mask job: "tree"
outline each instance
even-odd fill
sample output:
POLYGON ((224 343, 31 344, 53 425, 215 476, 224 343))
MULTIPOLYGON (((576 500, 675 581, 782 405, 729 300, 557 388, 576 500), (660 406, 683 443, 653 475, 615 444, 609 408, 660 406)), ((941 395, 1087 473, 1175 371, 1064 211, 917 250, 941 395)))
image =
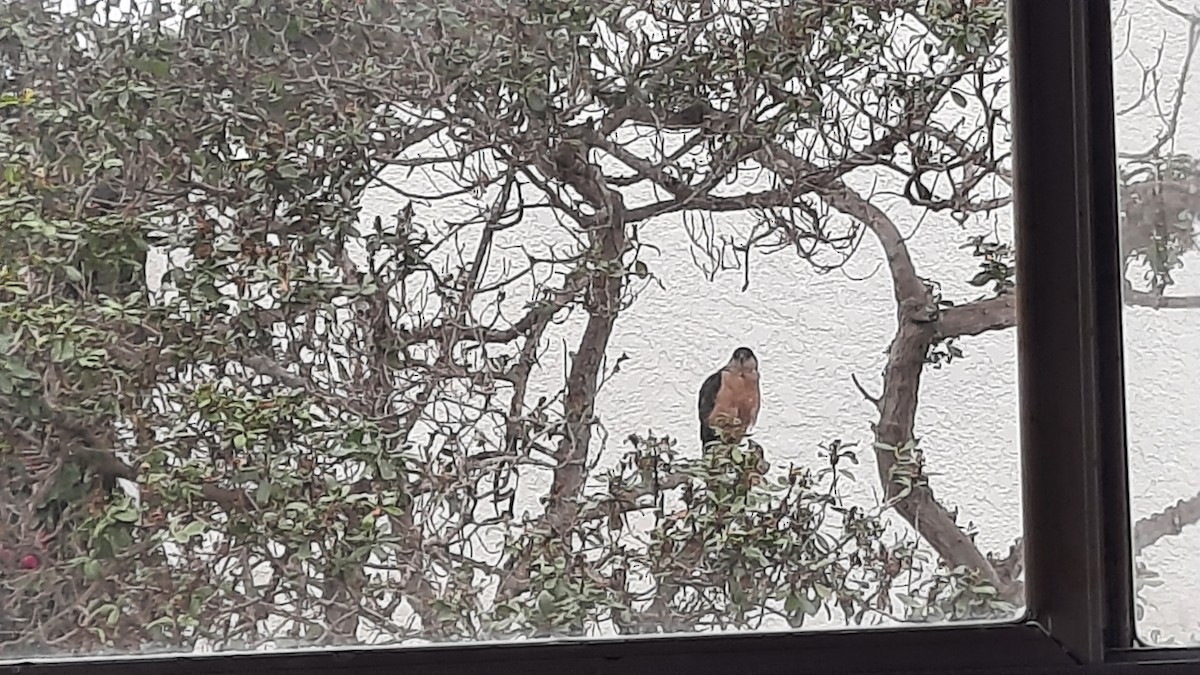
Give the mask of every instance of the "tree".
MULTIPOLYGON (((706 0, 541 0, 516 3, 257 0, 186 2, 176 11, 152 2, 129 15, 95 1, 64 12, 41 0, 15 0, 0 7, 2 214, 0 253, 0 641, 6 653, 215 648, 797 626, 823 612, 839 621, 936 620, 1009 616, 1021 602, 1019 542, 1001 556, 983 552, 934 493, 914 426, 922 370, 960 357, 959 339, 1015 326, 1011 246, 987 236, 970 240, 983 297, 956 302, 921 274, 896 223, 860 177, 885 175, 909 206, 967 221, 1008 207, 1003 4, 910 0, 854 4, 805 1, 728 8, 706 0), (677 227, 722 213, 745 213, 756 226, 744 242, 697 238, 696 249, 719 272, 730 252, 749 262, 754 251, 791 250, 820 269, 835 269, 866 240, 881 250, 894 288, 897 324, 878 396, 872 455, 885 496, 874 510, 847 504, 840 492, 858 455, 834 434, 819 450, 823 467, 772 466, 757 443, 711 446, 627 430, 629 450, 600 468, 596 395, 622 362, 607 352, 614 327, 655 271, 642 259, 641 228, 654 220, 677 227), (580 322, 563 377, 549 382, 541 351, 559 321, 580 322), (886 536, 883 512, 900 513, 938 556, 886 536), (547 232, 514 255, 503 247, 514 228, 535 221, 547 232), (391 191, 400 206, 363 220, 368 189, 391 191), (753 174, 755 187, 730 190, 723 183, 753 174)), ((1127 292, 1129 302, 1170 308, 1198 303, 1168 296, 1169 273, 1195 241, 1173 225, 1192 200, 1174 187, 1195 179, 1195 167, 1163 144, 1130 161, 1126 203, 1129 261, 1150 261, 1151 290, 1127 292)), ((1138 527, 1138 545, 1151 545, 1192 504, 1138 527)))

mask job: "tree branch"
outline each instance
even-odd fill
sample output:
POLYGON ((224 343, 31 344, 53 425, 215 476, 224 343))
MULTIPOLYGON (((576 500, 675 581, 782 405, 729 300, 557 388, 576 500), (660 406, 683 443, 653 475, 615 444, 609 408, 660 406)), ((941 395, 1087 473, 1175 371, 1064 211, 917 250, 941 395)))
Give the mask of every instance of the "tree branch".
MULTIPOLYGON (((1133 527, 1133 551, 1134 557, 1166 537, 1181 534, 1186 527, 1200 522, 1200 491, 1186 500, 1181 500, 1159 512, 1138 520, 1133 527)), ((1007 556, 998 560, 994 560, 993 564, 1002 577, 1015 581, 1024 565, 1024 537, 1018 537, 1007 556)))
POLYGON ((1161 511, 1138 521, 1134 527, 1133 535, 1135 555, 1167 536, 1177 535, 1182 533, 1184 527, 1197 523, 1200 519, 1200 492, 1190 498, 1178 501, 1175 505, 1168 507, 1161 511))
POLYGON ((571 522, 577 510, 573 504, 584 486, 598 380, 605 353, 617 317, 625 276, 619 265, 628 246, 626 235, 626 212, 623 196, 607 185, 599 169, 588 162, 583 150, 564 143, 558 147, 552 160, 558 176, 577 190, 597 211, 594 228, 589 228, 588 241, 594 264, 608 272, 591 276, 585 302, 588 320, 567 376, 564 404, 565 420, 564 432, 554 456, 557 467, 554 472, 547 511, 551 524, 571 522))
POLYGON ((1124 291, 1123 296, 1124 301, 1127 305, 1157 309, 1195 309, 1200 308, 1200 296, 1168 296, 1142 291, 1137 291, 1127 287, 1124 291))
MULTIPOLYGON (((838 177, 827 181, 816 191, 831 207, 861 222, 873 233, 883 249, 891 276, 897 308, 897 333, 890 347, 878 404, 879 418, 875 426, 876 456, 878 472, 888 502, 893 502, 896 509, 939 554, 948 565, 975 569, 1005 597, 1012 598, 1020 591, 1014 584, 1003 579, 970 537, 959 527, 954 516, 936 498, 926 477, 911 481, 908 493, 903 495, 904 487, 893 475, 898 469, 897 449, 913 441, 921 376, 928 351, 938 337, 938 310, 926 283, 918 274, 902 233, 892 220, 878 207, 852 190, 838 177)), ((772 167, 778 174, 795 182, 816 173, 816 167, 779 146, 769 146, 766 153, 772 167)))
MULTIPOLYGON (((550 158, 540 158, 543 172, 557 176, 577 190, 597 211, 593 225, 587 228, 590 262, 608 272, 589 275, 585 304, 588 319, 567 376, 564 403, 565 422, 559 444, 553 456, 556 465, 543 518, 553 529, 564 533, 579 511, 577 499, 582 493, 586 481, 588 452, 591 439, 595 400, 602 363, 617 317, 624 280, 621 263, 628 246, 626 229, 627 217, 623 196, 608 186, 598 168, 588 162, 583 150, 563 143, 550 158)), ((500 602, 514 596, 529 577, 528 559, 522 556, 513 564, 513 571, 503 582, 496 594, 500 602)))
POLYGON ((941 311, 938 319, 937 336, 942 339, 981 334, 990 331, 1014 327, 1016 323, 1016 296, 1010 292, 996 297, 954 306, 941 311))
MULTIPOLYGON (((981 334, 989 331, 1010 328, 1016 326, 1016 297, 1013 293, 955 306, 942 310, 938 319, 937 336, 941 339, 981 334)), ((1137 291, 1127 287, 1123 294, 1124 303, 1130 306, 1158 309, 1200 309, 1200 296, 1166 296, 1143 291, 1137 291)))
POLYGON ((937 311, 925 283, 919 276, 900 231, 883 211, 838 181, 821 196, 834 208, 857 219, 873 232, 884 250, 891 273, 898 309, 898 329, 890 349, 879 406, 880 416, 875 428, 877 467, 887 500, 895 500, 895 508, 939 554, 951 567, 961 565, 976 570, 1005 597, 1012 597, 1018 592, 1014 584, 1002 578, 972 540, 958 525, 953 515, 936 498, 926 478, 911 483, 911 492, 902 497, 903 485, 892 476, 897 467, 897 449, 914 440, 914 430, 921 376, 928 351, 938 335, 937 311))

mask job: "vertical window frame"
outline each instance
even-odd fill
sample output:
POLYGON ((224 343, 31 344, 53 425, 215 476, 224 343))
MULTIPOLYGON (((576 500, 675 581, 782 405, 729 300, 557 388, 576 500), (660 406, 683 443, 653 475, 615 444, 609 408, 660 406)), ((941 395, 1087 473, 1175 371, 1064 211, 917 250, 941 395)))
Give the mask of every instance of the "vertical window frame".
POLYGON ((1124 432, 1119 264, 1116 253, 1115 176, 1109 0, 1012 0, 1010 7, 1014 144, 1014 191, 1016 230, 1021 427, 1028 616, 1082 663, 1103 663, 1107 651, 1129 638, 1125 609, 1132 602, 1132 584, 1128 582, 1131 557, 1124 432))

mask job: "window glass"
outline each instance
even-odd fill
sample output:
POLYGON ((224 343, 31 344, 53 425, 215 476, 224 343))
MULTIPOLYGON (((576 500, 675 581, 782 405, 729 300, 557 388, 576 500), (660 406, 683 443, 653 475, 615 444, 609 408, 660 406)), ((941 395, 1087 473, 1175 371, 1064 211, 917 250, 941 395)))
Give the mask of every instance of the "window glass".
POLYGON ((1128 444, 1136 568, 1136 602, 1138 637, 1155 645, 1200 645, 1200 617, 1194 606, 1200 594, 1192 561, 1200 547, 1200 529, 1192 527, 1200 517, 1200 458, 1190 451, 1196 420, 1200 418, 1200 369, 1194 357, 1200 341, 1200 281, 1196 221, 1200 208, 1200 125, 1195 88, 1196 49, 1200 36, 1200 15, 1192 4, 1152 0, 1132 0, 1113 4, 1120 221, 1124 276, 1124 325, 1128 444))
MULTIPOLYGON (((112 3, 0 2, 0 654, 3 658, 690 632, 783 630, 1017 619, 1023 607, 1006 16, 1000 0, 947 1, 481 0, 194 0, 112 3)), ((1186 475, 1174 467, 1160 480, 1182 484, 1141 494, 1186 494, 1186 475)), ((1187 321, 1191 313, 1144 310, 1145 321, 1187 321)), ((1185 377, 1163 356, 1155 377, 1185 377)), ((1183 413, 1143 424, 1185 426, 1183 413)))

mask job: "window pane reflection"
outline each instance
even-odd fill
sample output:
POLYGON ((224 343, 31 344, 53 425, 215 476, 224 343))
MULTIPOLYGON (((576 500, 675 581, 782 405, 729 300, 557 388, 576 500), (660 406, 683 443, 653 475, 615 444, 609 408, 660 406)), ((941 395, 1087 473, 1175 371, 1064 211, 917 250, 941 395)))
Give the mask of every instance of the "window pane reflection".
POLYGON ((1200 546, 1200 529, 1192 527, 1200 517, 1200 459, 1191 450, 1196 419, 1200 419, 1200 369, 1194 356, 1200 340, 1200 276, 1197 265, 1196 215, 1200 212, 1200 122, 1194 88, 1195 53, 1200 34, 1200 14, 1188 3, 1131 0, 1113 4, 1121 242, 1125 265, 1124 318, 1128 443, 1133 517, 1135 522, 1137 629, 1140 638, 1154 645, 1200 645, 1200 616, 1194 603, 1199 596, 1193 561, 1200 546))

